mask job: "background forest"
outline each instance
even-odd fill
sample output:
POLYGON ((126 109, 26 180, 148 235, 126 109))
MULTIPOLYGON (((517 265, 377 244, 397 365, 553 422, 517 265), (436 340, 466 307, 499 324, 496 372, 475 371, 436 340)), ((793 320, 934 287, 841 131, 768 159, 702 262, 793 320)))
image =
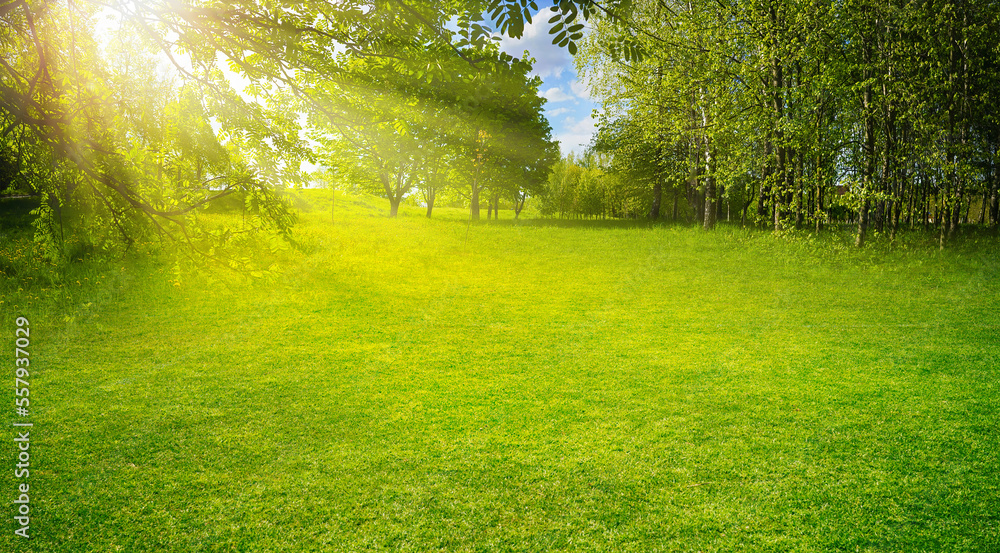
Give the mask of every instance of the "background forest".
POLYGON ((665 193, 673 204, 669 215, 678 218, 678 196, 687 201, 682 218, 699 220, 710 229, 726 205, 727 214, 781 228, 814 225, 818 231, 829 220, 857 222, 857 245, 863 244, 869 228, 895 236, 901 225, 939 228, 941 247, 962 223, 997 224, 998 88, 998 9, 993 4, 970 2, 807 2, 693 3, 637 2, 628 9, 596 21, 576 61, 605 102, 596 150, 613 155, 610 166, 627 181, 646 180, 653 191, 649 216, 659 217, 665 193))

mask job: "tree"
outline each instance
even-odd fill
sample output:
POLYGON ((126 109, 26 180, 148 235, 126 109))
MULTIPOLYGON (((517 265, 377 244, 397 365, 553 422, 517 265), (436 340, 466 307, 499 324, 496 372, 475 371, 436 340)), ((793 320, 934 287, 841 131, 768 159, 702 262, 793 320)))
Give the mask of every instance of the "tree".
MULTIPOLYGON (((137 239, 156 236, 163 240, 183 243, 206 258, 218 258, 214 252, 229 236, 207 231, 194 222, 194 212, 214 199, 239 191, 260 211, 260 226, 286 231, 292 219, 266 183, 266 167, 256 166, 244 155, 264 142, 232 135, 223 147, 210 130, 205 109, 210 102, 188 90, 182 93, 155 72, 156 61, 137 41, 124 37, 116 57, 106 60, 90 33, 96 8, 89 4, 44 4, 36 7, 25 2, 12 2, 0 9, 4 24, 0 106, 3 140, 18 149, 17 158, 33 157, 35 168, 47 157, 51 170, 41 171, 19 164, 21 186, 41 198, 36 226, 40 243, 51 258, 66 257, 65 236, 71 227, 79 239, 106 251, 128 249, 137 239)), ((269 151, 283 149, 280 140, 266 146, 269 151)))

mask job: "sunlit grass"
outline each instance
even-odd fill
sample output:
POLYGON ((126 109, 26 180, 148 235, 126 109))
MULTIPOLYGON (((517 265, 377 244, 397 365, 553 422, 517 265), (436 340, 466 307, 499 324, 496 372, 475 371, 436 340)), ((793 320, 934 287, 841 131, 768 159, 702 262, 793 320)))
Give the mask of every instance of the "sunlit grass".
MULTIPOLYGON (((996 240, 939 252, 916 239, 891 249, 854 251, 839 237, 781 237, 724 227, 711 234, 688 228, 619 223, 546 224, 535 221, 468 224, 465 210, 439 208, 431 221, 413 206, 391 221, 379 200, 339 197, 332 214, 320 198, 302 217, 294 237, 302 248, 277 252, 284 274, 271 284, 226 276, 211 286, 196 274, 173 286, 168 269, 151 262, 102 270, 57 310, 3 295, 33 316, 35 449, 33 551, 316 551, 400 550, 807 551, 991 550, 1000 547, 997 451, 1000 267, 996 240)), ((3 469, 2 489, 12 490, 11 470, 3 469)), ((9 518, 1 544, 13 541, 9 518)))

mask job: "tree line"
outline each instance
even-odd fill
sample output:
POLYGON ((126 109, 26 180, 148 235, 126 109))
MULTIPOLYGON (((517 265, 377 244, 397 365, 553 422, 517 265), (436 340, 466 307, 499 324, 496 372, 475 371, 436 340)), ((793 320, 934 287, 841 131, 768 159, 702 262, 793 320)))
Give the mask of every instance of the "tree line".
POLYGON ((461 59, 453 60, 449 79, 429 80, 418 74, 400 73, 391 65, 369 59, 350 59, 343 53, 342 65, 358 73, 349 83, 336 83, 323 79, 315 85, 327 106, 340 104, 334 114, 313 111, 310 123, 313 138, 319 146, 316 155, 325 168, 322 180, 331 186, 372 191, 388 199, 392 218, 405 197, 418 194, 426 206, 427 217, 431 217, 437 200, 443 195, 469 206, 471 220, 479 220, 481 204, 486 201, 488 219, 499 211, 501 200, 519 216, 528 197, 537 195, 557 152, 557 145, 551 138, 551 129, 541 110, 545 100, 537 94, 541 79, 530 75, 531 61, 514 59, 490 43, 477 51, 479 58, 474 66, 461 59))
POLYGON ((821 2, 791 0, 713 1, 638 0, 597 15, 575 61, 604 106, 594 150, 611 157, 607 167, 624 181, 645 181, 650 192, 647 206, 649 217, 677 216, 677 203, 708 229, 717 222, 720 200, 735 201, 741 217, 777 229, 813 225, 819 230, 840 205, 857 227, 857 245, 863 244, 871 229, 895 235, 901 226, 935 228, 943 245, 963 223, 998 225, 998 148, 1000 144, 1000 80, 996 79, 1000 49, 1000 7, 994 2, 971 0, 852 0, 821 2))
POLYGON ((942 244, 964 223, 998 224, 998 79, 1000 7, 984 0, 840 0, 836 2, 699 0, 553 0, 541 11, 537 2, 517 0, 375 0, 213 3, 194 0, 81 1, 14 0, 0 6, 0 169, 4 193, 37 196, 36 237, 53 258, 65 256, 67 233, 99 249, 126 249, 137 240, 159 239, 211 258, 249 232, 269 229, 286 234, 294 219, 278 191, 305 182, 302 160, 326 166, 330 180, 364 182, 386 196, 393 214, 404 196, 420 193, 431 213, 440 194, 463 199, 475 219, 484 200, 490 217, 504 201, 519 210, 534 196, 544 213, 592 216, 687 218, 712 228, 724 204, 729 214, 777 229, 823 224, 843 216, 857 224, 857 244, 863 244, 870 229, 894 233, 904 226, 935 228, 942 244), (558 162, 529 62, 498 52, 496 33, 519 38, 532 17, 548 17, 554 42, 570 51, 603 106, 600 129, 589 157, 558 162), (248 228, 210 228, 197 218, 200 209, 229 194, 242 200, 248 228), (112 42, 97 35, 97 24, 110 13, 115 16, 112 42), (165 58, 179 77, 167 79, 156 67, 165 58))

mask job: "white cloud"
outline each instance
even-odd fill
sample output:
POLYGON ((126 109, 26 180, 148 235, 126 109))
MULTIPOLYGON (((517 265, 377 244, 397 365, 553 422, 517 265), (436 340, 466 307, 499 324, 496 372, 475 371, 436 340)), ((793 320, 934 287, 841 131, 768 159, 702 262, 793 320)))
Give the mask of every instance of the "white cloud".
POLYGON ((561 107, 547 112, 546 113, 547 116, 553 118, 565 113, 572 111, 568 108, 564 107, 561 107))
POLYGON ((533 66, 533 73, 545 79, 551 77, 559 78, 563 72, 572 71, 572 59, 566 48, 562 48, 552 44, 552 36, 548 32, 550 26, 547 22, 549 10, 543 10, 532 17, 532 23, 525 26, 522 38, 514 39, 505 36, 501 37, 500 46, 502 50, 512 56, 522 58, 524 50, 528 50, 531 56, 536 60, 533 66))
POLYGON ((596 127, 597 122, 593 117, 589 116, 576 122, 571 118, 567 118, 565 122, 572 132, 577 133, 588 133, 592 134, 596 127))
POLYGON ((555 139, 560 142, 560 148, 563 154, 568 154, 571 150, 581 154, 590 142, 596 129, 596 120, 589 116, 579 120, 571 118, 566 118, 558 132, 555 133, 555 139))
POLYGON ((574 99, 574 97, 567 94, 559 87, 553 87, 543 91, 539 94, 550 102, 561 102, 574 99))
POLYGON ((590 91, 588 86, 578 80, 575 80, 570 83, 570 88, 573 94, 580 98, 590 101, 594 101, 594 98, 590 95, 590 91))

